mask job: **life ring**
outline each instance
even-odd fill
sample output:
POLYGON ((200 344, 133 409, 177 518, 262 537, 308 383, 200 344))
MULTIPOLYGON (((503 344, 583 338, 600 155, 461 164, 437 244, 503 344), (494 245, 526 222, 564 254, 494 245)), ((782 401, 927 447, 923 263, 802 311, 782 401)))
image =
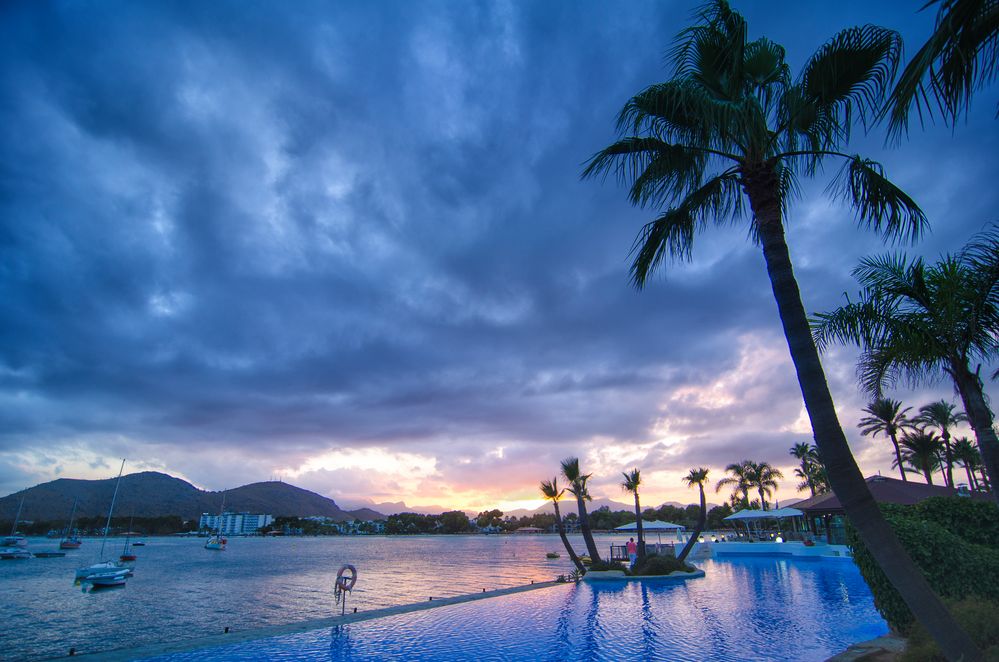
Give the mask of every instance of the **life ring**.
POLYGON ((351 591, 357 580, 357 570, 353 565, 345 564, 338 571, 335 584, 341 591, 351 591))

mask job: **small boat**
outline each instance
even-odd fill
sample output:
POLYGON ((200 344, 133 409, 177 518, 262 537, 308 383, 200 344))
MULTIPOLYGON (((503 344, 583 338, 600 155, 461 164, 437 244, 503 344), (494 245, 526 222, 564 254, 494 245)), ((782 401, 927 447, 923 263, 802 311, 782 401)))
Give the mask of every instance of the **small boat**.
POLYGON ((27 539, 23 536, 17 534, 17 527, 20 522, 20 515, 22 511, 24 500, 22 495, 14 520, 10 535, 3 538, 0 542, 0 559, 5 560, 19 560, 32 558, 31 553, 27 551, 27 539))
MULTIPOLYGON (((121 561, 107 560, 86 567, 77 569, 75 575, 75 582, 89 584, 94 588, 124 585, 126 578, 132 576, 133 570, 130 566, 126 566, 121 561)), ((121 467, 112 498, 102 540, 100 558, 104 558, 104 551, 125 463, 124 458, 121 467)))
POLYGON ((73 525, 76 507, 77 507, 78 499, 74 501, 65 537, 60 542, 59 548, 64 550, 79 549, 83 542, 73 533, 73 525))
POLYGON ((128 562, 135 561, 137 557, 129 548, 129 543, 131 534, 132 524, 134 520, 134 516, 130 519, 129 530, 126 535, 122 553, 119 557, 119 560, 123 562, 128 562))
POLYGON ((551 559, 556 559, 560 558, 560 554, 556 552, 550 552, 546 553, 546 558, 551 559))
POLYGON ((132 547, 141 547, 146 545, 146 543, 141 541, 137 541, 132 543, 131 542, 132 547))
POLYGON ((0 560, 20 560, 32 558, 32 554, 28 550, 18 547, 9 547, 0 549, 0 560))
POLYGON ((51 558, 62 557, 66 556, 66 552, 56 551, 48 551, 46 552, 35 552, 34 555, 35 558, 51 558))
POLYGON ((204 548, 208 550, 219 551, 225 551, 227 542, 227 540, 222 534, 222 526, 224 511, 225 493, 223 492, 221 509, 216 533, 210 536, 207 542, 205 543, 204 548))

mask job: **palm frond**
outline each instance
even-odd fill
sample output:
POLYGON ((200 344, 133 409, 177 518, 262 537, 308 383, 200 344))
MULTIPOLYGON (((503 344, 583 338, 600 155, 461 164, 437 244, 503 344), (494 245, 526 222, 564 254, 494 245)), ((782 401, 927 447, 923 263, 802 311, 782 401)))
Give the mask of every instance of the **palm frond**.
POLYGON ((854 156, 844 167, 839 178, 838 186, 843 197, 853 205, 857 213, 858 222, 881 233, 886 239, 906 241, 917 239, 928 225, 925 215, 915 201, 886 177, 880 164, 872 160, 854 156))
POLYGON ((877 111, 886 90, 894 77, 902 51, 902 38, 897 32, 873 25, 844 29, 822 46, 807 62, 800 77, 801 85, 808 98, 814 100, 817 113, 827 115, 835 126, 840 127, 847 136, 855 113, 866 127, 869 114, 877 111))
POLYGON ((636 240, 631 252, 635 256, 631 269, 632 282, 640 289, 645 286, 650 276, 667 260, 684 260, 690 257, 696 230, 710 219, 721 221, 742 213, 742 195, 736 175, 729 171, 710 180, 687 196, 678 207, 670 209, 656 220, 645 225, 636 240))

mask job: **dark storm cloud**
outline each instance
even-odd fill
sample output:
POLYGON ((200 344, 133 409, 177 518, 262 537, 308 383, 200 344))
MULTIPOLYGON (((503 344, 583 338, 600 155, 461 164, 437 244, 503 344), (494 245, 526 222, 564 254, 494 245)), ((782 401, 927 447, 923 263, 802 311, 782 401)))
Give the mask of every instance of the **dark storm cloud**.
MULTIPOLYGON (((787 363, 767 380, 751 373, 722 412, 668 400, 678 389, 700 387, 738 369, 748 335, 786 355, 761 257, 739 230, 712 230, 697 240, 694 262, 638 294, 627 283, 627 248, 651 212, 631 210, 615 183, 579 182, 580 163, 613 138, 612 119, 626 97, 663 76, 661 54, 691 8, 653 3, 606 4, 296 3, 293 8, 246 3, 25 3, 5 5, 0 30, 0 452, 7 455, 0 478, 8 487, 40 452, 105 453, 113 447, 204 481, 246 482, 330 448, 381 446, 438 457, 440 474, 458 483, 462 467, 446 458, 457 447, 470 462, 497 446, 513 444, 503 466, 522 472, 529 456, 550 463, 597 436, 641 444, 654 441, 650 429, 664 416, 698 440, 720 425, 726 432, 704 447, 738 456, 740 421, 758 434, 768 417, 785 425, 797 418, 800 397, 787 363), (243 468, 226 467, 233 452, 246 460, 243 468)), ((918 249, 931 254, 957 247, 985 222, 999 194, 979 184, 997 168, 995 123, 981 112, 955 133, 933 130, 897 152, 882 152, 880 137, 859 138, 928 208, 936 233, 918 249), (912 157, 920 150, 932 150, 933 164, 912 157)), ((824 181, 806 185, 788 229, 807 308, 815 311, 839 304, 857 257, 881 247, 875 236, 854 231, 850 213, 823 193, 824 181)), ((917 37, 929 22, 909 8, 856 6, 796 8, 766 18, 763 6, 747 8, 752 26, 785 43, 796 64, 838 27, 869 21, 901 25, 917 37)), ((851 366, 831 365, 830 380, 838 398, 858 403, 851 366)), ((662 462, 707 462, 706 455, 691 448, 662 462)), ((773 434, 773 454, 794 434, 773 434)))

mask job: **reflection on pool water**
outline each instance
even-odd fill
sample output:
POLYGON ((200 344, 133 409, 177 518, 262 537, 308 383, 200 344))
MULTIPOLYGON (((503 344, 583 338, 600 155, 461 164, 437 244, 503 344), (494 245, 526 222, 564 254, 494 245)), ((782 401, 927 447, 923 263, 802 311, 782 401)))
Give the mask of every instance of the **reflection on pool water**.
POLYGON ((423 660, 613 660, 628 659, 710 660, 825 659, 855 642, 886 634, 887 626, 874 609, 871 594, 851 561, 740 558, 736 560, 701 562, 707 577, 683 582, 616 582, 562 586, 325 629, 157 658, 161 660, 378 660, 418 659, 423 660))

